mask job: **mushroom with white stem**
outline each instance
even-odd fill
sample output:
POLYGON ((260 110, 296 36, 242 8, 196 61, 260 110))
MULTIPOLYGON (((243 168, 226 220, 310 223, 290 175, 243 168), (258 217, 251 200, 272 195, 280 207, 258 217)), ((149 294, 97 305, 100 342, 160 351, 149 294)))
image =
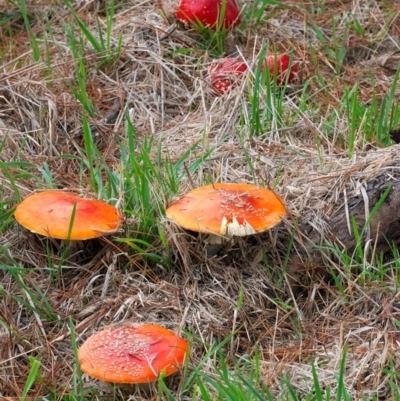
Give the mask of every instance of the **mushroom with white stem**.
POLYGON ((262 232, 267 230, 279 223, 288 214, 282 199, 271 190, 251 184, 216 183, 195 189, 173 201, 166 211, 166 216, 183 228, 193 231, 210 234, 207 242, 211 245, 220 244, 235 236, 244 236, 262 232))

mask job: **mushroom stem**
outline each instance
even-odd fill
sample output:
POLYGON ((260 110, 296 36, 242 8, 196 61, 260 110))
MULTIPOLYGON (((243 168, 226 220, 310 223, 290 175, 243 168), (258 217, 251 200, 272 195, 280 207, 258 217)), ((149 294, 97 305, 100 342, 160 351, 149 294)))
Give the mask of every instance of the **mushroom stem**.
POLYGON ((68 258, 73 256, 77 254, 82 250, 84 249, 84 244, 82 240, 61 240, 60 249, 61 247, 63 258, 68 258))
POLYGON ((209 234, 205 240, 204 242, 209 245, 221 245, 232 238, 233 237, 227 237, 217 234, 209 234))

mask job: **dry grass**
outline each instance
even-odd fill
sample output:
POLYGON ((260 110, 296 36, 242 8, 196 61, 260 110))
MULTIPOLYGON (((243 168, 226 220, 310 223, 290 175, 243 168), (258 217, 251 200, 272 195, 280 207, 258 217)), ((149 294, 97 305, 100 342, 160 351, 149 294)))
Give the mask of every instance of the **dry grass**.
MULTIPOLYGON (((70 390, 75 364, 67 318, 74 323, 79 344, 102 326, 128 320, 154 323, 191 334, 202 341, 193 341, 189 366, 197 366, 208 344, 233 335, 225 350, 231 357, 252 354, 257 346, 261 351, 264 380, 278 398, 281 374, 286 374, 295 389, 306 395, 313 386, 311 362, 315 364, 321 386, 335 386, 344 346, 348 345, 345 384, 353 399, 390 399, 388 376, 381 371, 392 363, 398 371, 400 339, 395 321, 400 321, 398 270, 389 268, 380 281, 359 282, 357 271, 346 271, 336 256, 322 264, 286 265, 289 252, 300 252, 304 242, 294 228, 299 215, 318 225, 366 183, 388 166, 397 173, 397 146, 385 149, 376 138, 366 141, 362 129, 356 131, 353 158, 347 155, 349 124, 341 105, 346 88, 359 82, 359 103, 368 103, 373 95, 379 103, 392 85, 400 35, 399 6, 353 1, 325 1, 326 12, 312 13, 312 2, 295 1, 288 8, 270 8, 271 18, 261 26, 250 26, 228 38, 228 47, 238 50, 253 66, 267 37, 271 48, 289 52, 302 64, 303 82, 308 82, 304 95, 302 84, 282 96, 282 122, 273 117, 264 133, 252 136, 249 127, 251 120, 251 78, 228 96, 215 97, 205 75, 212 56, 203 49, 197 33, 179 29, 161 41, 168 26, 155 1, 119 1, 112 28, 112 42, 115 47, 121 34, 123 46, 119 57, 98 69, 99 55, 87 44, 85 48, 85 61, 88 74, 86 88, 96 114, 89 118, 101 156, 113 171, 119 171, 120 143, 125 141, 125 113, 129 114, 140 144, 154 138, 151 155, 156 161, 158 143, 162 157, 177 161, 189 147, 198 144, 187 160, 188 164, 213 148, 210 158, 178 184, 181 192, 210 181, 258 182, 273 187, 286 201, 290 215, 285 223, 265 234, 232 241, 215 257, 208 257, 201 237, 182 231, 160 216, 168 241, 172 266, 165 266, 134 252, 111 238, 88 242, 63 261, 60 243, 46 241, 12 223, 4 225, 0 238, 2 268, 0 272, 0 395, 4 400, 19 399, 30 369, 29 356, 41 360, 41 380, 36 382, 30 394, 33 400, 53 390, 60 395, 70 390), (346 17, 351 10, 367 34, 347 33, 343 45, 347 51, 340 74, 335 74, 336 62, 328 57, 311 26, 314 22, 324 33, 329 43, 333 43, 332 16, 337 18, 336 37, 344 36, 346 17), (122 109, 116 119, 108 124, 101 120, 113 106, 118 98, 122 109), (342 280, 342 290, 333 279, 332 271, 342 280), (292 235, 296 238, 293 248, 288 250, 292 235), (306 109, 299 98, 310 101, 306 109), (313 77, 320 73, 326 83, 313 77), (331 122, 336 109, 338 118, 331 122)), ((0 16, 10 16, 8 22, 0 25, 0 118, 1 164, 16 161, 32 163, 22 171, 17 167, 2 168, 2 199, 11 207, 17 202, 16 187, 23 196, 48 185, 37 170, 47 163, 55 186, 94 196, 89 173, 81 174, 83 108, 69 87, 76 82, 74 59, 63 27, 74 20, 67 8, 56 1, 27 2, 33 32, 40 39, 38 44, 44 55, 47 46, 51 65, 33 59, 29 37, 16 8, 4 1, 0 3, 0 16), (59 157, 66 154, 79 156, 75 159, 59 157)), ((104 1, 74 1, 74 9, 92 32, 97 32, 95 13, 105 25, 104 1)), ((118 389, 117 399, 156 398, 156 393, 145 394, 143 389, 118 389)), ((84 377, 85 386, 93 385, 111 398, 113 388, 84 377)), ((136 221, 132 217, 120 237, 136 237, 136 221)), ((165 258, 167 251, 157 239, 152 250, 165 258)), ((169 384, 175 390, 181 385, 177 376, 169 384)), ((260 110, 268 109, 267 95, 261 101, 260 110)), ((212 359, 203 368, 212 375, 212 359)), ((82 36, 76 26, 76 37, 82 36)))

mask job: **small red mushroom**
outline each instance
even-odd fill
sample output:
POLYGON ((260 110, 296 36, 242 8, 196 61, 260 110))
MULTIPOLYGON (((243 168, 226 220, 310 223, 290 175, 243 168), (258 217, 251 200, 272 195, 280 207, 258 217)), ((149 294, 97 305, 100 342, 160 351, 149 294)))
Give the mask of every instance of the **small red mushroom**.
POLYGON ((227 57, 222 59, 214 61, 210 66, 208 72, 210 82, 212 86, 217 94, 221 95, 228 92, 239 84, 240 81, 248 69, 248 65, 240 58, 227 57))
POLYGON ((193 23, 215 30, 219 28, 226 29, 230 29, 234 28, 240 24, 240 12, 239 8, 234 0, 180 0, 179 4, 175 12, 176 18, 180 21, 187 25, 193 23), (220 15, 224 12, 223 16, 220 15))
POLYGON ((286 54, 281 54, 269 53, 266 57, 266 61, 262 64, 261 69, 262 70, 267 66, 270 72, 270 76, 273 77, 276 70, 277 84, 280 85, 287 83, 292 84, 297 82, 298 76, 298 65, 295 63, 290 64, 290 57, 286 54))

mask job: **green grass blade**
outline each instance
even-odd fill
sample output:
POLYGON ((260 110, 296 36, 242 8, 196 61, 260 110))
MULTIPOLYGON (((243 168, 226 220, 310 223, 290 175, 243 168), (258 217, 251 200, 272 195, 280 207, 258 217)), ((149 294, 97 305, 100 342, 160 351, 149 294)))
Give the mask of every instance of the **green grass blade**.
POLYGON ((31 366, 28 377, 27 377, 22 393, 21 397, 21 401, 25 401, 28 393, 32 387, 36 380, 39 374, 40 362, 35 359, 31 358, 29 358, 31 366))

